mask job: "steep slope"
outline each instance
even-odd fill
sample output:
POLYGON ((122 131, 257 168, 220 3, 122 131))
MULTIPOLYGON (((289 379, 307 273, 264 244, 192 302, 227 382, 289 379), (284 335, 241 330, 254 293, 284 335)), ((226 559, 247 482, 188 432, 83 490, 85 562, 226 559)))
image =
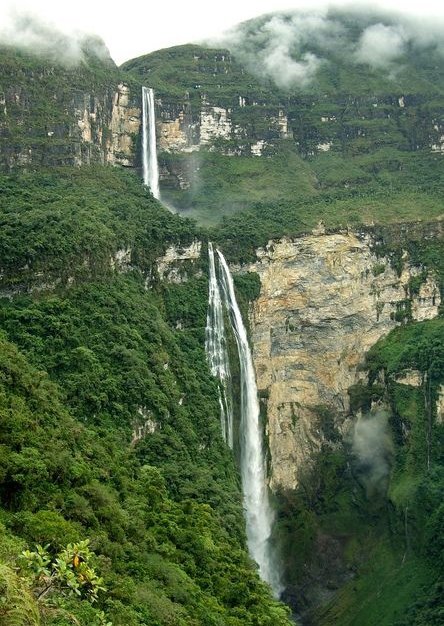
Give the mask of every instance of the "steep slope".
MULTIPOLYGON (((0 607, 0 619, 9 619, 21 594, 24 614, 36 621, 36 598, 22 592, 30 581, 17 555, 27 545, 50 542, 53 555, 68 542, 89 537, 107 588, 95 608, 84 598, 52 594, 40 609, 44 623, 147 625, 289 624, 286 610, 260 581, 246 552, 236 459, 221 441, 217 387, 209 373, 203 348, 207 293, 205 241, 210 233, 232 264, 246 322, 248 316, 269 456, 269 475, 278 516, 274 540, 285 572, 285 598, 305 624, 351 626, 440 624, 442 612, 439 560, 442 549, 442 323, 443 261, 442 238, 443 78, 440 27, 415 25, 402 17, 331 10, 324 14, 283 14, 266 16, 240 26, 220 48, 181 46, 129 61, 119 70, 93 45, 77 66, 4 48, 0 87, 4 94, 1 126, 0 227, 0 315, 1 339, 0 592, 9 604, 0 607), (140 166, 141 85, 155 88, 162 198, 208 225, 223 222, 208 231, 167 211, 142 187, 140 173, 103 165, 140 166)), ((233 357, 234 391, 238 390, 237 363, 233 357)))
MULTIPOLYGON (((261 283, 260 294, 251 311, 251 332, 258 387, 266 400, 271 467, 271 483, 274 490, 293 490, 310 470, 311 462, 322 445, 323 436, 319 430, 319 406, 328 406, 334 413, 348 415, 350 408, 348 390, 359 381, 360 368, 369 349, 398 324, 405 321, 433 319, 437 316, 441 302, 439 279, 435 271, 416 266, 405 258, 400 273, 393 268, 390 257, 378 254, 378 245, 373 233, 364 234, 344 233, 307 235, 297 239, 276 241, 258 252, 258 261, 248 266, 249 271, 258 272, 261 283)), ((438 225, 435 235, 442 251, 441 230, 438 225)), ((413 234, 409 231, 404 234, 406 239, 413 234)))
POLYGON ((275 542, 280 545, 286 585, 284 597, 295 609, 303 624, 318 625, 336 624, 354 625, 422 623, 439 623, 439 610, 432 609, 440 599, 439 572, 432 554, 443 538, 433 521, 433 541, 421 515, 424 506, 430 519, 439 519, 442 494, 442 342, 443 239, 441 222, 329 232, 323 229, 293 238, 275 239, 256 251, 256 261, 239 267, 240 271, 255 272, 259 282, 250 311, 251 341, 269 451, 269 478, 278 513, 275 542))
MULTIPOLYGON (((398 626, 440 624, 442 620, 443 592, 442 583, 442 501, 444 488, 442 447, 444 430, 442 421, 443 349, 443 319, 413 324, 396 330, 370 350, 367 360, 368 384, 354 390, 354 410, 362 410, 362 417, 355 428, 353 455, 353 472, 356 480, 352 506, 347 507, 350 515, 354 508, 356 516, 359 490, 364 490, 366 503, 360 507, 365 516, 359 521, 351 515, 347 521, 346 494, 343 490, 338 499, 341 512, 333 509, 319 518, 321 528, 334 527, 342 517, 341 525, 336 527, 337 537, 346 542, 353 534, 355 538, 347 547, 345 560, 354 579, 346 583, 328 607, 317 612, 314 622, 321 624, 368 625, 376 623, 398 626), (373 398, 373 407, 370 411, 370 398, 373 398)), ((345 482, 343 478, 336 482, 336 487, 345 482)))
MULTIPOLYGON (((98 611, 84 600, 50 594, 42 608, 42 623, 65 624, 73 622, 56 611, 57 606, 84 624, 100 623, 99 608, 114 625, 197 624, 288 624, 285 609, 271 597, 270 591, 259 579, 245 549, 239 482, 232 455, 221 438, 216 385, 210 377, 204 354, 204 333, 207 292, 206 280, 197 278, 182 288, 159 284, 155 260, 169 244, 192 241, 194 227, 158 205, 134 177, 118 169, 85 167, 3 177, 2 273, 4 288, 0 301, 1 345, 1 463, 0 514, 10 546, 20 537, 30 546, 50 543, 50 551, 89 537, 108 591, 101 593, 98 611), (168 322, 179 316, 180 328, 168 322)), ((0 545, 1 560, 16 568, 20 547, 15 554, 0 545)))
POLYGON ((102 42, 85 40, 83 47, 82 61, 63 62, 63 55, 36 56, 26 51, 4 46, 0 47, 1 64, 0 75, 0 100, 2 108, 0 124, 0 170, 10 171, 18 167, 32 169, 44 166, 79 165, 93 163, 118 163, 122 165, 134 164, 135 139, 140 127, 140 101, 135 102, 124 73, 118 70, 108 54, 102 42))

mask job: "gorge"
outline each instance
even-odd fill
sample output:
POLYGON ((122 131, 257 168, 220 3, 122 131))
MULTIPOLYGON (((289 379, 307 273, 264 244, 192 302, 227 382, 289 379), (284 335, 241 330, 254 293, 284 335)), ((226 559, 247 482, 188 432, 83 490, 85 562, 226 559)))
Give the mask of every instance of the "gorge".
POLYGON ((102 44, 87 44, 77 67, 7 45, 0 48, 0 528, 0 624, 160 626, 289 626, 292 622, 310 626, 429 626, 440 623, 442 607, 443 449, 443 147, 442 51, 436 33, 414 28, 404 16, 330 9, 321 20, 293 13, 264 16, 240 26, 226 48, 190 44, 148 54, 116 67, 102 44), (401 33, 396 54, 375 60, 365 43, 376 33, 381 37, 401 33), (51 564, 77 549, 94 584, 85 584, 74 557, 69 561, 70 585, 51 564), (272 67, 277 31, 291 41, 278 77, 272 67))

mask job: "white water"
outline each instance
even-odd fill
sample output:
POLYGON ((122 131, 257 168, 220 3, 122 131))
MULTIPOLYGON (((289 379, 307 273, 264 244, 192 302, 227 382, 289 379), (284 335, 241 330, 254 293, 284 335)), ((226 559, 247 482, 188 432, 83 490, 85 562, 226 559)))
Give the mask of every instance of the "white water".
POLYGON ((231 449, 233 445, 233 410, 231 390, 231 374, 229 364, 223 315, 222 300, 216 273, 213 247, 210 242, 208 246, 209 262, 209 294, 206 330, 206 352, 212 375, 220 380, 219 396, 221 427, 223 438, 231 449))
POLYGON ((282 590, 279 572, 273 561, 270 543, 270 539, 274 518, 274 514, 270 504, 266 477, 265 458, 263 447, 258 397, 254 369, 246 331, 236 299, 231 274, 222 253, 217 250, 221 272, 224 299, 230 314, 239 354, 241 381, 241 421, 240 428, 241 472, 248 547, 251 556, 258 564, 260 577, 270 584, 276 596, 279 596, 282 590))
POLYGON ((142 86, 142 150, 143 176, 144 184, 149 186, 154 197, 160 199, 159 180, 159 174, 157 156, 155 119, 154 96, 153 89, 142 86))

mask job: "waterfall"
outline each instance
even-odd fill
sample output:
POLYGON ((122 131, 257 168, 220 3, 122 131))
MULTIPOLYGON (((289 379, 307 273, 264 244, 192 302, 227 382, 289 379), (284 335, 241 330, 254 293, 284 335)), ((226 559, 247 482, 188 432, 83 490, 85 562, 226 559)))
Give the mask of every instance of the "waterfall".
POLYGON ((142 146, 143 176, 144 184, 149 186, 154 197, 160 199, 159 180, 159 175, 157 157, 155 120, 154 95, 153 89, 142 86, 142 146))
POLYGON ((209 262, 209 294, 207 320, 205 335, 206 339, 205 348, 212 375, 219 379, 220 383, 219 392, 220 414, 222 435, 229 447, 233 448, 233 410, 231 388, 231 376, 227 349, 223 315, 222 300, 216 273, 213 247, 210 242, 208 246, 209 262))
POLYGON ((248 548, 251 556, 258 564, 260 577, 270 584, 276 596, 279 596, 282 590, 278 568, 274 564, 271 552, 270 539, 274 518, 274 514, 270 504, 266 476, 265 458, 263 446, 258 397, 253 363, 245 328, 235 295, 232 277, 224 257, 217 249, 221 274, 224 301, 228 309, 238 349, 241 381, 241 412, 240 435, 241 473, 248 548))

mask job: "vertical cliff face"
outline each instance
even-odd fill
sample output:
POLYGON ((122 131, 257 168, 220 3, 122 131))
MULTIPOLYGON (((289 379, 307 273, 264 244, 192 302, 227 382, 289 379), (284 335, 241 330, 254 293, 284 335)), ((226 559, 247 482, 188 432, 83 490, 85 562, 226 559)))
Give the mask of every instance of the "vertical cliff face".
POLYGON ((351 152, 357 154, 387 145, 392 146, 394 137, 398 145, 408 151, 426 150, 437 153, 444 153, 444 127, 441 121, 443 113, 441 106, 430 107, 427 99, 398 95, 368 98, 350 96, 346 102, 340 98, 330 98, 327 102, 317 96, 292 98, 284 105, 269 107, 253 100, 246 105, 246 98, 240 95, 231 106, 221 106, 220 101, 213 94, 210 100, 204 94, 198 111, 194 106, 194 117, 190 115, 189 103, 186 99, 182 104, 173 106, 165 99, 159 102, 161 119, 159 123, 160 149, 170 153, 195 151, 203 147, 210 147, 228 155, 261 156, 264 147, 268 147, 273 152, 276 141, 292 138, 300 155, 305 158, 319 155, 330 150, 338 154, 351 152), (237 144, 235 148, 229 142, 237 144))
POLYGON ((186 153, 208 148, 229 156, 261 156, 265 147, 272 146, 274 141, 289 138, 288 120, 284 111, 278 107, 269 112, 256 104, 246 107, 245 98, 239 96, 240 104, 229 107, 221 106, 217 100, 208 100, 204 95, 197 114, 197 119, 193 119, 187 111, 188 103, 184 102, 180 107, 173 106, 163 101, 159 101, 159 119, 158 126, 159 146, 161 150, 168 153, 181 152, 186 153))
MULTIPOLYGON (((271 76, 257 71, 262 48, 253 46, 246 58, 234 43, 232 50, 186 45, 159 51, 126 62, 121 68, 141 84, 151 87, 155 93, 160 182, 163 198, 169 204, 209 223, 215 223, 222 216, 243 208, 253 208, 262 202, 269 205, 282 199, 291 202, 296 194, 317 198, 325 194, 329 198, 350 194, 354 189, 373 194, 375 189, 403 194, 408 184, 415 192, 434 193, 436 178, 431 172, 439 169, 444 135, 442 99, 439 94, 442 77, 433 56, 419 61, 409 57, 402 60, 403 69, 396 81, 389 79, 385 70, 355 64, 353 55, 345 51, 356 49, 359 30, 350 29, 350 23, 345 19, 344 30, 352 43, 339 51, 325 50, 325 58, 312 82, 303 86, 296 82, 285 88, 271 76), (424 185, 424 171, 431 184, 424 185)), ((288 69, 286 63, 282 63, 282 76, 288 69)), ((258 31, 252 24, 251 34, 258 31)))
POLYGON ((109 128, 109 134, 106 149, 106 161, 112 164, 119 164, 125 166, 133 166, 135 159, 135 149, 136 139, 141 127, 141 109, 138 100, 135 102, 135 95, 126 83, 120 83, 114 93, 109 128))
POLYGON ((423 150, 442 153, 444 148, 443 139, 444 130, 442 121, 443 113, 442 103, 423 94, 409 94, 397 93, 393 85, 393 93, 368 96, 352 94, 333 98, 305 97, 291 98, 287 108, 289 125, 301 156, 312 157, 328 151, 356 155, 395 145, 406 151, 423 150))
POLYGON ((261 156, 267 148, 272 151, 277 141, 291 136, 287 114, 272 88, 266 87, 243 67, 228 50, 186 45, 159 51, 127 62, 122 67, 141 82, 154 89, 156 97, 156 109, 158 148, 165 158, 160 178, 182 189, 190 188, 190 166, 184 157, 189 153, 207 150, 230 156, 261 156))
POLYGON ((208 148, 230 155, 259 156, 267 146, 272 154, 276 147, 276 143, 283 139, 293 139, 301 157, 312 157, 331 150, 337 154, 356 155, 395 145, 405 151, 427 150, 433 152, 442 152, 444 131, 442 120, 443 104, 429 93, 412 93, 408 90, 409 82, 404 76, 402 88, 384 80, 369 94, 360 82, 355 86, 356 92, 350 91, 350 85, 324 85, 324 92, 320 94, 316 84, 312 92, 296 89, 297 93, 281 91, 272 84, 259 79, 227 49, 216 49, 187 45, 159 51, 127 62, 122 66, 156 91, 158 111, 158 133, 160 149, 168 153, 187 152, 208 148), (169 82, 172 88, 164 89, 169 82))
POLYGON ((420 274, 420 268, 411 266, 406 257, 401 275, 396 274, 388 258, 376 256, 372 250, 374 242, 370 236, 350 233, 312 234, 292 240, 286 239, 269 243, 267 247, 257 251, 258 260, 248 268, 258 273, 261 281, 261 293, 251 312, 251 329, 258 388, 267 401, 268 435, 272 469, 271 484, 273 489, 295 489, 304 471, 310 469, 314 455, 320 448, 323 436, 319 429, 318 407, 328 405, 342 418, 342 428, 349 408, 348 388, 360 379, 359 368, 368 349, 379 339, 407 317, 420 320, 429 319, 437 315, 440 302, 439 288, 432 274, 428 274, 415 297, 409 297, 409 281, 420 274))
POLYGON ((0 153, 0 168, 7 171, 19 167, 82 165, 91 163, 133 165, 136 141, 140 126, 140 93, 122 78, 123 74, 110 62, 102 66, 98 62, 82 63, 75 67, 66 67, 9 49, 1 49, 0 92, 0 136, 3 144, 0 153))
MULTIPOLYGON (((110 89, 102 94, 84 93, 76 94, 73 99, 72 104, 67 110, 72 113, 72 118, 68 120, 66 132, 62 133, 59 138, 67 142, 69 151, 64 164, 73 165, 113 162, 114 149, 118 147, 118 142, 112 134, 111 127, 119 127, 119 108, 117 104, 120 95, 119 90, 122 86, 120 84, 114 93, 110 89)), ((51 153, 52 144, 48 143, 48 152, 51 153)))
POLYGON ((136 105, 132 100, 129 87, 122 82, 115 87, 110 87, 101 93, 83 92, 73 93, 67 103, 57 102, 58 94, 52 94, 56 104, 63 106, 63 113, 60 120, 55 120, 56 115, 49 115, 43 121, 43 128, 36 128, 25 137, 20 136, 21 128, 26 127, 33 107, 26 92, 23 88, 9 90, 4 99, 3 133, 13 137, 17 133, 17 139, 9 142, 2 154, 2 166, 8 170, 18 166, 29 166, 39 164, 51 166, 64 165, 82 165, 94 163, 106 163, 133 166, 135 159, 135 145, 141 122, 140 106, 136 105), (18 116, 16 108, 21 108, 18 116), (8 106, 12 100, 13 107, 8 106))
POLYGON ((194 240, 189 246, 185 246, 179 247, 173 244, 167 248, 164 255, 156 260, 157 274, 160 280, 172 283, 180 283, 187 282, 190 274, 197 276, 201 274, 198 268, 202 249, 202 242, 198 240, 194 240))

